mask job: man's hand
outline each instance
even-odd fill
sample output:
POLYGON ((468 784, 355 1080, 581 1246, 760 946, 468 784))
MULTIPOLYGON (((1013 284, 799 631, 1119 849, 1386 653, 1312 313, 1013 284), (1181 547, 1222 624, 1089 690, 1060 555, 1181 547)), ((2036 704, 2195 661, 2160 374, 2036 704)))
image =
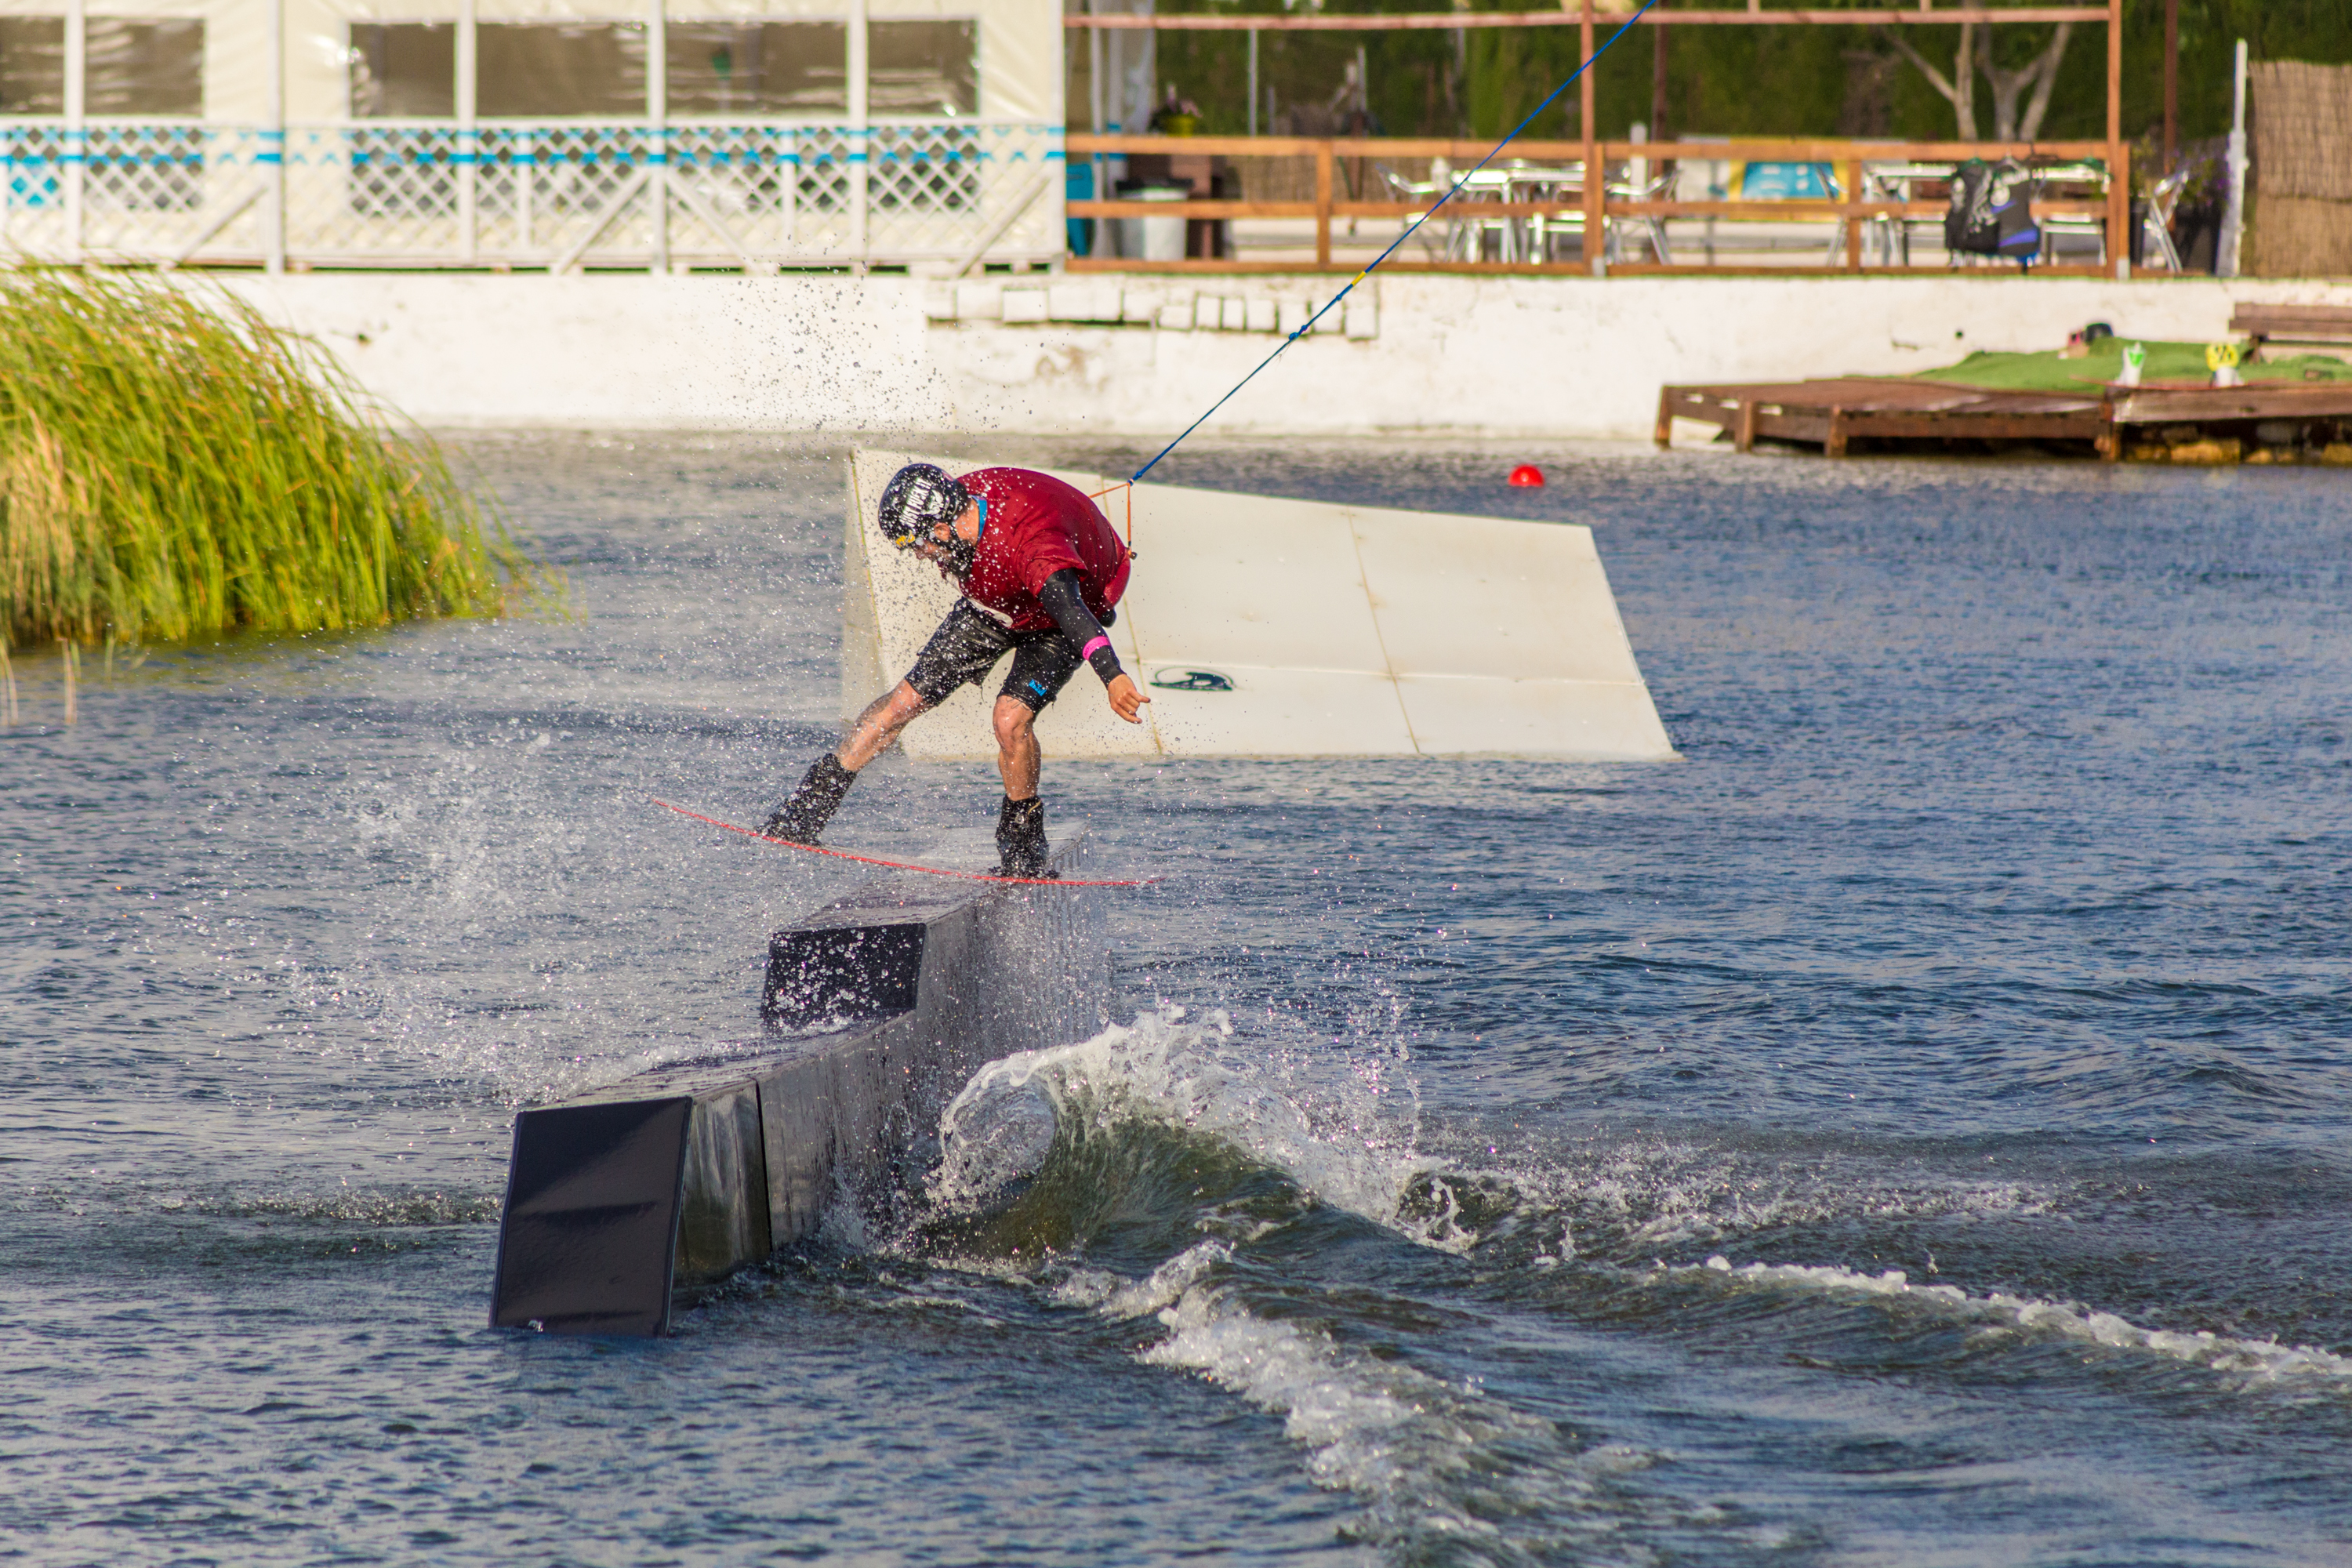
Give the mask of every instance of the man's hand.
POLYGON ((1112 679, 1105 689, 1110 705, 1118 717, 1130 723, 1141 723, 1139 708, 1151 700, 1142 694, 1129 676, 1123 671, 1112 679))

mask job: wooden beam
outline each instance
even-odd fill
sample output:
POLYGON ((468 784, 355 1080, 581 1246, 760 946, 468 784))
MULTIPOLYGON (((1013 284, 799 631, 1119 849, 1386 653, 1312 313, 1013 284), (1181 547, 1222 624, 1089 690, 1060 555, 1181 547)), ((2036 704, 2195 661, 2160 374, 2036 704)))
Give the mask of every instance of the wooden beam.
POLYGON ((2179 0, 2165 0, 2162 71, 2162 174, 2168 175, 2177 164, 2178 148, 2179 0))
POLYGON ((1600 153, 1597 129, 1594 0, 1581 0, 1579 57, 1587 63, 1579 74, 1583 219, 1579 257, 1596 276, 1600 275, 1605 255, 1606 233, 1603 209, 1606 189, 1606 169, 1600 153))
POLYGON ((1334 176, 1334 159, 1329 142, 1326 142, 1317 148, 1315 164, 1316 261, 1318 267, 1329 267, 1331 259, 1331 213, 1334 176))
POLYGON ((1668 42, 1670 35, 1662 25, 1653 33, 1653 74, 1651 120, 1647 132, 1653 140, 1664 140, 1667 134, 1668 116, 1668 42))
MULTIPOLYGON (((1606 214, 1618 216, 1717 217, 1753 222, 1818 222, 1849 216, 1865 220, 1879 216, 1940 217, 1948 208, 1943 202, 1846 204, 1828 201, 1744 202, 1642 202, 1612 200, 1606 204, 1606 214)), ((1158 203, 1114 199, 1069 199, 1065 211, 1073 218, 1164 216, 1192 219, 1260 219, 1317 217, 1325 210, 1313 202, 1258 202, 1209 198, 1158 203)), ((1436 222, 1481 218, 1558 216, 1570 203, 1456 201, 1437 211, 1436 222)), ((1429 203, 1333 201, 1328 209, 1334 218, 1402 219, 1432 211, 1429 203)), ((2035 203, 2035 212, 2046 216, 2100 216, 2108 211, 2103 201, 2035 203)))
MULTIPOLYGON (((1785 162, 1958 162, 1972 158, 2055 158, 2064 160, 2105 158, 2111 144, 2102 140, 2021 142, 1916 142, 1758 137, 1715 142, 1599 142, 1600 156, 1612 162, 1633 158, 1785 162)), ((1461 139, 1111 135, 1071 132, 1065 141, 1069 154, 1184 153, 1231 156, 1313 156, 1327 145, 1337 157, 1440 158, 1474 163, 1495 150, 1493 142, 1461 139)), ((1582 142, 1526 138, 1508 144, 1513 158, 1574 162, 1583 156, 1582 142)))
POLYGON ((2124 142, 2121 115, 2121 91, 2123 56, 2122 0, 2108 0, 2106 25, 2107 64, 2106 134, 2111 147, 2106 159, 2109 176, 2107 236, 2111 275, 2120 279, 2128 276, 2132 236, 2129 227, 2130 198, 2127 148, 2124 142))
MULTIPOLYGON (((1332 31, 1454 30, 1471 28, 1519 28, 1580 25, 1580 11, 1564 8, 1555 11, 1281 16, 1272 15, 1133 14, 1065 15, 1062 25, 1069 30, 1332 31)), ((1817 25, 1838 26, 2005 24, 2074 22, 2096 24, 2108 20, 2109 10, 2097 6, 1801 11, 1752 10, 1645 12, 1636 24, 1653 26, 1696 25, 1754 26, 1817 25)), ((1601 26, 1621 26, 1623 16, 1603 12, 1595 18, 1601 26)))
MULTIPOLYGON (((1696 264, 1620 263, 1611 268, 1612 277, 1654 276, 1693 278, 1758 277, 1777 279, 1833 277, 1939 278, 1990 287, 2031 286, 2032 281, 2057 278, 2097 278, 2106 276, 2105 267, 2087 264, 2035 266, 2029 279, 2021 279, 2014 268, 1986 267, 1956 271, 1940 263, 1905 267, 1865 267, 1858 275, 1842 265, 1743 265, 1727 262, 1713 266, 1696 264)), ((1309 259, 1264 260, 1189 258, 1184 260, 1151 261, 1117 258, 1068 257, 1064 261, 1066 271, 1097 273, 1296 276, 1324 274, 1350 277, 1361 268, 1358 260, 1319 266, 1309 259)), ((1588 277, 1583 263, 1423 262, 1391 259, 1381 267, 1381 274, 1588 277)), ((1163 208, 1150 216, 1171 216, 1163 208)))

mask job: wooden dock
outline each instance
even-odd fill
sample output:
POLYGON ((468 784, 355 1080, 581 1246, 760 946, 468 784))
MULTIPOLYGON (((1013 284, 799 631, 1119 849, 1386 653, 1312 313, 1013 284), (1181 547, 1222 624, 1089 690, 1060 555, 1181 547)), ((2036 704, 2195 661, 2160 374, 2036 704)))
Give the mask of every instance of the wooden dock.
POLYGON ((1759 440, 1819 447, 1827 457, 1847 457, 1858 440, 1887 449, 1986 449, 2017 446, 2087 447, 2107 462, 2126 458, 2212 462, 2305 460, 2352 464, 2352 382, 2260 382, 2230 388, 2192 382, 2084 387, 2081 393, 1998 391, 1911 378, 1847 377, 1799 382, 1665 386, 1661 392, 1654 438, 1660 448, 1671 446, 1673 421, 1679 418, 1716 425, 1745 453, 1759 440))

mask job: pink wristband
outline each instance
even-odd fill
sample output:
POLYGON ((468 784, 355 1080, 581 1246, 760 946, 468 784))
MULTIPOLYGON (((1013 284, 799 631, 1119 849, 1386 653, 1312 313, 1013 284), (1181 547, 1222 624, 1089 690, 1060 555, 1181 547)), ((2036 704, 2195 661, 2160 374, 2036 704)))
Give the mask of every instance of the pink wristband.
POLYGON ((1090 660, 1094 652, 1109 647, 1109 640, 1107 636, 1098 634, 1096 637, 1087 643, 1082 649, 1082 658, 1090 660))

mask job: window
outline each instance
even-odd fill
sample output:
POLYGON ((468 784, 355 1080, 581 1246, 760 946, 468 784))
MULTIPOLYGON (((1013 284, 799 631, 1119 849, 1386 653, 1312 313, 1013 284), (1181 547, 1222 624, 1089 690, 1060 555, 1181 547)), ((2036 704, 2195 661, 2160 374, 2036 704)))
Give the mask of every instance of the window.
POLYGON ((201 116, 203 112, 203 70, 205 23, 199 19, 145 20, 92 16, 86 23, 85 96, 88 113, 101 116, 201 116))
POLYGON ((530 118, 575 116, 636 118, 646 112, 646 35, 640 23, 483 24, 478 29, 478 113, 486 118, 530 118))
POLYGON ((376 24, 352 22, 350 27, 350 100, 352 118, 451 118, 456 114, 456 27, 446 23, 376 24))
POLYGON ((64 21, 62 17, 0 17, 0 115, 62 115, 64 109, 64 21))
POLYGON ((963 21, 874 21, 869 24, 869 116, 877 120, 894 117, 972 117, 978 113, 977 59, 977 22, 963 21))
POLYGON ((840 115, 848 112, 846 24, 833 22, 764 23, 684 22, 667 26, 667 102, 670 111, 682 114, 840 115))

